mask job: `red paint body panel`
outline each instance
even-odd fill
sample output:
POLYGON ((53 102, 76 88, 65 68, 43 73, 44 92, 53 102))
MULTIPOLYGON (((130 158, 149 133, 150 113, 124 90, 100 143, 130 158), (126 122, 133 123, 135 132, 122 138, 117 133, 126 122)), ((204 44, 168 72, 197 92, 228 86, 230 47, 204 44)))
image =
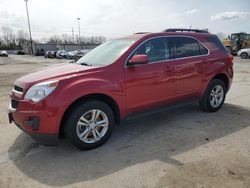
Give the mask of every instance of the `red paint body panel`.
POLYGON ((27 75, 17 80, 14 84, 24 89, 23 94, 12 92, 11 98, 19 101, 16 111, 11 111, 14 121, 24 130, 29 133, 54 134, 59 134, 61 121, 65 112, 73 102, 82 97, 93 94, 101 94, 106 95, 113 99, 118 107, 121 120, 132 113, 187 98, 192 97, 202 97, 211 79, 218 74, 223 74, 227 76, 230 88, 232 82, 233 74, 232 63, 228 61, 229 55, 221 52, 216 51, 215 47, 209 43, 206 39, 211 34, 183 33, 177 33, 160 33, 123 37, 136 40, 136 42, 112 64, 104 67, 91 67, 72 64, 66 64, 49 67, 27 75), (175 59, 137 66, 126 67, 126 62, 130 54, 143 42, 151 38, 158 37, 163 37, 180 36, 187 35, 193 37, 202 43, 210 50, 210 54, 205 56, 190 57, 181 59, 175 59), (59 84, 55 90, 46 98, 40 102, 36 103, 28 100, 24 100, 24 96, 28 89, 35 84, 49 80, 59 80, 59 84), (29 125, 25 125, 25 121, 32 117, 39 117, 40 121, 40 125, 38 130, 32 130, 29 125))

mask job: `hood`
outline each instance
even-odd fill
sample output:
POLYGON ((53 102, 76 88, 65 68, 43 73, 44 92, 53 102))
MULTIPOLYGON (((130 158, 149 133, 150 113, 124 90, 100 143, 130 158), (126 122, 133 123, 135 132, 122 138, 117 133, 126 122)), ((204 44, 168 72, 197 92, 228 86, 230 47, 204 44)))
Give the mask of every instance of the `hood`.
POLYGON ((39 82, 50 80, 55 80, 59 79, 59 80, 65 77, 71 76, 72 74, 76 74, 82 72, 83 72, 96 68, 96 67, 85 66, 74 64, 70 64, 66 63, 68 64, 64 64, 52 66, 42 69, 39 70, 26 75, 16 80, 15 85, 20 86, 18 87, 26 88, 39 82))

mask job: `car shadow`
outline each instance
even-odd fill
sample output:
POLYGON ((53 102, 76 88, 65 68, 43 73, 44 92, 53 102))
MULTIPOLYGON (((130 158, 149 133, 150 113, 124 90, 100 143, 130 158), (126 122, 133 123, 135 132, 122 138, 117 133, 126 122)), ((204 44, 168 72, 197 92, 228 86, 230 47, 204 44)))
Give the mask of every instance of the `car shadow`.
POLYGON ((242 107, 226 103, 222 110, 216 113, 207 113, 202 111, 195 105, 189 105, 182 108, 163 112, 141 118, 130 120, 115 129, 110 139, 102 146, 96 149, 88 151, 80 151, 70 145, 64 140, 57 146, 53 147, 46 147, 35 144, 26 134, 22 133, 18 136, 14 143, 9 150, 9 157, 20 171, 29 177, 44 184, 52 186, 58 186, 69 185, 77 182, 81 182, 109 175, 133 165, 155 160, 159 160, 173 165, 182 166, 182 162, 175 160, 171 156, 190 150, 194 148, 208 143, 249 126, 250 115, 250 111, 242 107))

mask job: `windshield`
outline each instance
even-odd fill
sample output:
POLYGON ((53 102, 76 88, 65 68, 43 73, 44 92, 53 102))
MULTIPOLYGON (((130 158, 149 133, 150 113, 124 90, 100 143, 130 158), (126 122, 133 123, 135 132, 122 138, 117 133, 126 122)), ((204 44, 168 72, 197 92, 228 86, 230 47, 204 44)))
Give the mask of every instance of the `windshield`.
POLYGON ((134 42, 134 40, 130 39, 121 39, 117 40, 113 40, 106 42, 103 44, 97 47, 88 53, 80 59, 77 62, 77 64, 93 66, 105 66, 111 64, 121 56, 134 42))
POLYGON ((231 39, 234 40, 239 40, 239 36, 236 34, 232 34, 231 39))

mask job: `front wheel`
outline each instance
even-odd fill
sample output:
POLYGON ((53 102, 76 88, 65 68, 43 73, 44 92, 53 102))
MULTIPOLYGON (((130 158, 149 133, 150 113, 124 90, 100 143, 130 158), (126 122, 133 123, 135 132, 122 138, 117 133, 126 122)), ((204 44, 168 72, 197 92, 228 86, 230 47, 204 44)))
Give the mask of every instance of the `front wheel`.
POLYGON ((200 106, 206 111, 211 112, 215 112, 219 110, 223 105, 225 100, 226 94, 226 87, 224 82, 220 80, 216 79, 213 79, 209 84, 205 93, 201 101, 200 102, 200 106))
POLYGON ((84 150, 91 149, 95 148, 101 145, 110 137, 112 130, 114 126, 114 114, 111 108, 106 103, 99 101, 89 101, 79 105, 72 110, 68 116, 65 127, 65 132, 66 136, 70 141, 74 145, 80 149, 84 150))

